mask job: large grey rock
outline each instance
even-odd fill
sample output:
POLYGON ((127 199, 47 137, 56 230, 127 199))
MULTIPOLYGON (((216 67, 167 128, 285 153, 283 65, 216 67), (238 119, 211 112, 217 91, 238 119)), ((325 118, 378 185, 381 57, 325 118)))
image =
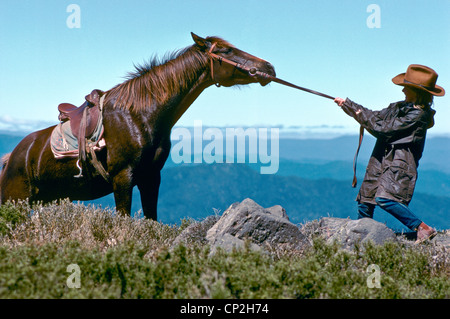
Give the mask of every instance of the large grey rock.
POLYGON ((366 218, 354 220, 338 218, 326 217, 320 220, 320 228, 323 235, 327 240, 327 242, 332 242, 337 240, 346 249, 352 249, 357 244, 363 244, 371 240, 374 244, 383 245, 387 240, 397 241, 396 236, 394 232, 385 225, 370 218, 366 218))
POLYGON ((246 199, 240 203, 234 203, 224 212, 222 216, 216 224, 208 230, 206 238, 213 247, 221 247, 228 250, 233 247, 237 247, 243 244, 244 240, 248 239, 252 244, 261 247, 265 245, 287 244, 296 249, 301 249, 310 243, 295 224, 290 222, 285 210, 279 205, 268 208, 263 208, 251 199, 246 199))
POLYGON ((206 217, 204 220, 198 222, 194 222, 191 224, 178 235, 173 242, 172 247, 181 243, 186 244, 208 244, 208 241, 206 239, 206 234, 209 229, 219 220, 219 217, 215 215, 206 217))

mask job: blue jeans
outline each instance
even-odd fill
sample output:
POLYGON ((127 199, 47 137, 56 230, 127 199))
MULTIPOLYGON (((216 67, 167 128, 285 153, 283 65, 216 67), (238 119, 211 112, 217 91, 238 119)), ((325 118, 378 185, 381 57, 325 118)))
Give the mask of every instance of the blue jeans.
MULTIPOLYGON (((416 231, 418 227, 422 222, 407 206, 401 203, 385 198, 377 197, 376 199, 377 205, 393 216, 411 230, 416 231)), ((367 203, 358 203, 358 219, 365 218, 373 218, 374 210, 376 205, 367 203)))

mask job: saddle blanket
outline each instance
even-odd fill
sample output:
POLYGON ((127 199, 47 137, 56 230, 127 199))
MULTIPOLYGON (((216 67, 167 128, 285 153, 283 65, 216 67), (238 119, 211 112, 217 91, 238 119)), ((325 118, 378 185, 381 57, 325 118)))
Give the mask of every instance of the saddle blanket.
MULTIPOLYGON (((57 125, 52 132, 50 144, 51 144, 51 149, 56 159, 59 159, 67 157, 78 157, 79 153, 78 146, 78 142, 77 138, 73 135, 70 124, 70 120, 68 121, 62 122, 57 125)), ((100 116, 97 126, 94 132, 87 141, 86 144, 88 147, 92 148, 96 151, 101 149, 106 145, 105 141, 103 137, 103 133, 102 116, 100 116)))

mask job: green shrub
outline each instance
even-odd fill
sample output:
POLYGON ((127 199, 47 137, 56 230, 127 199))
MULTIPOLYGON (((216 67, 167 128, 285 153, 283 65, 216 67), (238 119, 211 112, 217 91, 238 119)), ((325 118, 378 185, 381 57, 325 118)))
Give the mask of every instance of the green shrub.
POLYGON ((33 207, 33 214, 23 206, 5 205, 0 208, 4 235, 0 241, 0 298, 260 298, 450 298, 449 270, 447 252, 425 246, 418 247, 397 243, 387 243, 382 246, 368 244, 351 251, 341 250, 338 244, 328 244, 318 236, 311 237, 313 245, 310 249, 300 252, 275 247, 267 252, 256 252, 247 247, 229 252, 219 249, 211 256, 209 246, 198 243, 171 245, 180 231, 196 221, 184 221, 180 227, 166 225, 153 221, 117 216, 113 212, 75 204, 65 201, 59 205, 39 206, 33 207), (367 282, 369 275, 368 266, 374 264, 380 268, 380 288, 369 288, 367 282), (73 263, 79 267, 80 288, 69 288, 68 281, 73 273, 67 267, 73 263))
POLYGON ((15 229, 17 225, 23 223, 26 219, 30 211, 29 205, 25 202, 21 202, 17 204, 12 203, 8 201, 5 205, 0 205, 0 236, 4 236, 8 235, 11 231, 15 229))

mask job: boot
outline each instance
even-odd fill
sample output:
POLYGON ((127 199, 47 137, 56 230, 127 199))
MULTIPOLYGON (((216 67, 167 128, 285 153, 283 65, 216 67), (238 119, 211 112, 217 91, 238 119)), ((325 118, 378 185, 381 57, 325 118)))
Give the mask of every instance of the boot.
POLYGON ((430 227, 424 223, 422 222, 419 226, 417 230, 417 239, 415 243, 416 244, 418 244, 424 242, 433 238, 437 235, 437 231, 434 228, 430 227))

